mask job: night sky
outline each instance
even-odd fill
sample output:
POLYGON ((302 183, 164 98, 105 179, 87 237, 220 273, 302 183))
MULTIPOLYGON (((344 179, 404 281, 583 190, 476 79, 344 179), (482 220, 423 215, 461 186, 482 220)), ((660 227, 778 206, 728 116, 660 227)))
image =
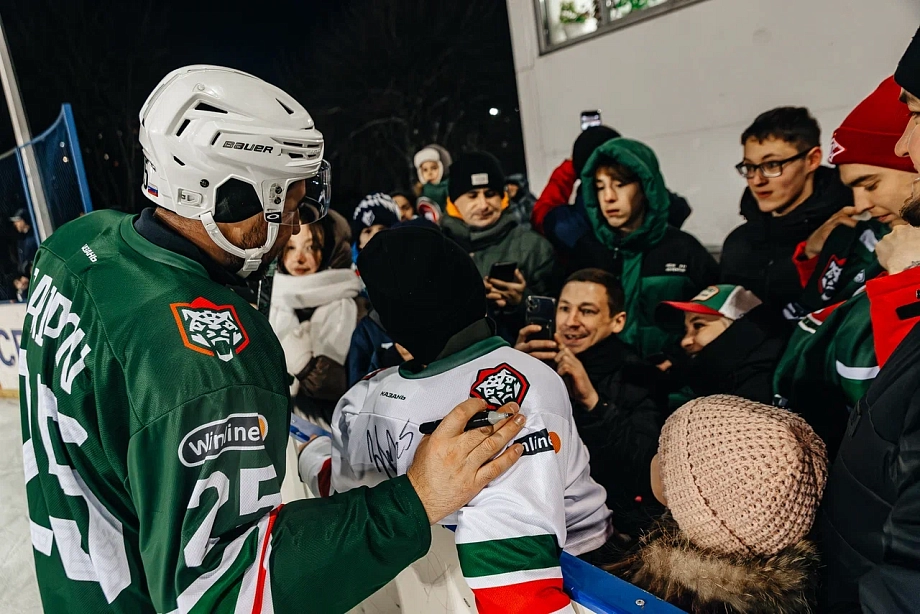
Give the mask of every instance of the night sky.
MULTIPOLYGON (((0 10, 33 134, 39 133, 54 120, 63 101, 73 105, 95 206, 134 210, 146 204, 134 200, 140 157, 132 148, 140 105, 162 76, 177 67, 198 62, 226 65, 252 73, 287 90, 306 106, 327 138, 327 159, 334 161, 337 209, 348 210, 365 192, 410 187, 412 150, 431 140, 445 142, 455 155, 463 150, 487 149, 501 159, 507 173, 523 171, 523 149, 505 3, 498 0, 312 0, 297 2, 260 1, 96 0, 0 0, 0 10), (404 117, 419 124, 407 132, 365 131, 363 126, 377 117, 404 117), (502 110, 498 118, 488 116, 492 106, 502 110)), ((0 153, 15 145, 4 101, 0 101, 0 153)))

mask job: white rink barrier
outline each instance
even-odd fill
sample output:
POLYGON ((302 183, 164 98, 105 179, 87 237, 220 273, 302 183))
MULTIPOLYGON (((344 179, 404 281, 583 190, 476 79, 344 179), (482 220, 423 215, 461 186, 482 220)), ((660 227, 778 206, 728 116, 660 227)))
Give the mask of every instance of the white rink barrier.
POLYGON ((18 359, 23 323, 26 311, 26 304, 0 303, 0 396, 7 397, 18 397, 19 378, 18 371, 18 359))

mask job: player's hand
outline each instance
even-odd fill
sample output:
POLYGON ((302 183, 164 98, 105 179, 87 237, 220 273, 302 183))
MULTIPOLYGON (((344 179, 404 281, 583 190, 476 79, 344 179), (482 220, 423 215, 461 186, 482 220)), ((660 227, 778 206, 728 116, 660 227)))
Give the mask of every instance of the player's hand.
POLYGON ((808 259, 813 258, 820 254, 829 236, 834 229, 843 224, 853 229, 859 222, 852 217, 858 213, 856 207, 850 206, 841 209, 831 217, 811 234, 807 240, 805 248, 805 254, 808 259))
POLYGON ((558 373, 567 383, 572 399, 590 411, 594 409, 599 401, 599 396, 590 380, 582 362, 574 354, 571 350, 562 343, 561 335, 557 332, 556 339, 560 349, 555 358, 558 373))
POLYGON ((494 302, 498 307, 503 309, 508 306, 517 306, 522 302, 527 283, 521 271, 516 269, 515 272, 515 281, 509 282, 487 277, 485 280, 487 295, 487 299, 494 302))
POLYGON ((464 506, 490 482, 510 468, 520 457, 523 452, 522 444, 514 444, 494 458, 519 433, 525 422, 525 417, 519 414, 519 406, 515 403, 506 404, 497 411, 518 414, 495 425, 463 432, 467 422, 478 412, 486 410, 486 401, 472 398, 457 406, 443 419, 433 434, 422 438, 407 474, 427 513, 430 523, 434 524, 464 506))
POLYGON ((892 275, 899 273, 920 263, 920 228, 907 225, 898 225, 893 228, 891 233, 885 236, 876 246, 876 253, 880 265, 892 275))
POLYGON ((556 341, 552 340, 528 340, 529 336, 537 333, 543 328, 537 324, 530 324, 520 330, 514 348, 519 351, 526 353, 539 360, 555 360, 558 350, 558 345, 556 341))

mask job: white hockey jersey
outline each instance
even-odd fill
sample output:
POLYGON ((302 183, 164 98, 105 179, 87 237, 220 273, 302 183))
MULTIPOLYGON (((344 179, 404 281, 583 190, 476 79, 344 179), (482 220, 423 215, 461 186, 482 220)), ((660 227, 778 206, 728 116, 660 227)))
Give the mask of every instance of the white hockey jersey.
MULTIPOLYGON (((446 525, 456 525, 456 541, 463 574, 476 596, 478 612, 526 612, 532 614, 573 611, 563 590, 559 556, 561 548, 576 556, 604 545, 611 531, 605 490, 590 477, 588 451, 578 436, 567 391, 561 378, 543 363, 509 347, 502 339, 493 336, 414 373, 396 367, 376 373, 361 381, 342 398, 334 412, 331 458, 331 491, 339 492, 376 483, 406 473, 421 439, 419 425, 443 418, 452 408, 472 396, 487 400, 491 410, 511 401, 517 402, 528 421, 516 440, 526 448, 523 457, 457 513, 441 522, 446 525)), ((315 485, 322 468, 330 469, 328 446, 313 444, 307 448, 300 462, 302 476, 315 485)))

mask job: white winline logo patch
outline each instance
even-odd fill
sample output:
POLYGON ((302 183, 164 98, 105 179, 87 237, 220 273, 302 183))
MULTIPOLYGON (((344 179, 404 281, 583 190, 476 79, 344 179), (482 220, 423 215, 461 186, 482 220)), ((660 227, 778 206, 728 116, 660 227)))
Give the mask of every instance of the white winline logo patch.
POLYGON ((558 434, 545 428, 513 441, 516 443, 520 443, 524 449, 522 456, 534 455, 543 452, 553 452, 558 454, 561 449, 561 440, 558 434))
POLYGON ((185 435, 179 446, 178 455, 183 465, 190 467, 201 465, 206 461, 218 457, 224 452, 234 450, 242 451, 264 449, 268 426, 265 417, 256 413, 232 414, 226 418, 201 425, 185 435))

